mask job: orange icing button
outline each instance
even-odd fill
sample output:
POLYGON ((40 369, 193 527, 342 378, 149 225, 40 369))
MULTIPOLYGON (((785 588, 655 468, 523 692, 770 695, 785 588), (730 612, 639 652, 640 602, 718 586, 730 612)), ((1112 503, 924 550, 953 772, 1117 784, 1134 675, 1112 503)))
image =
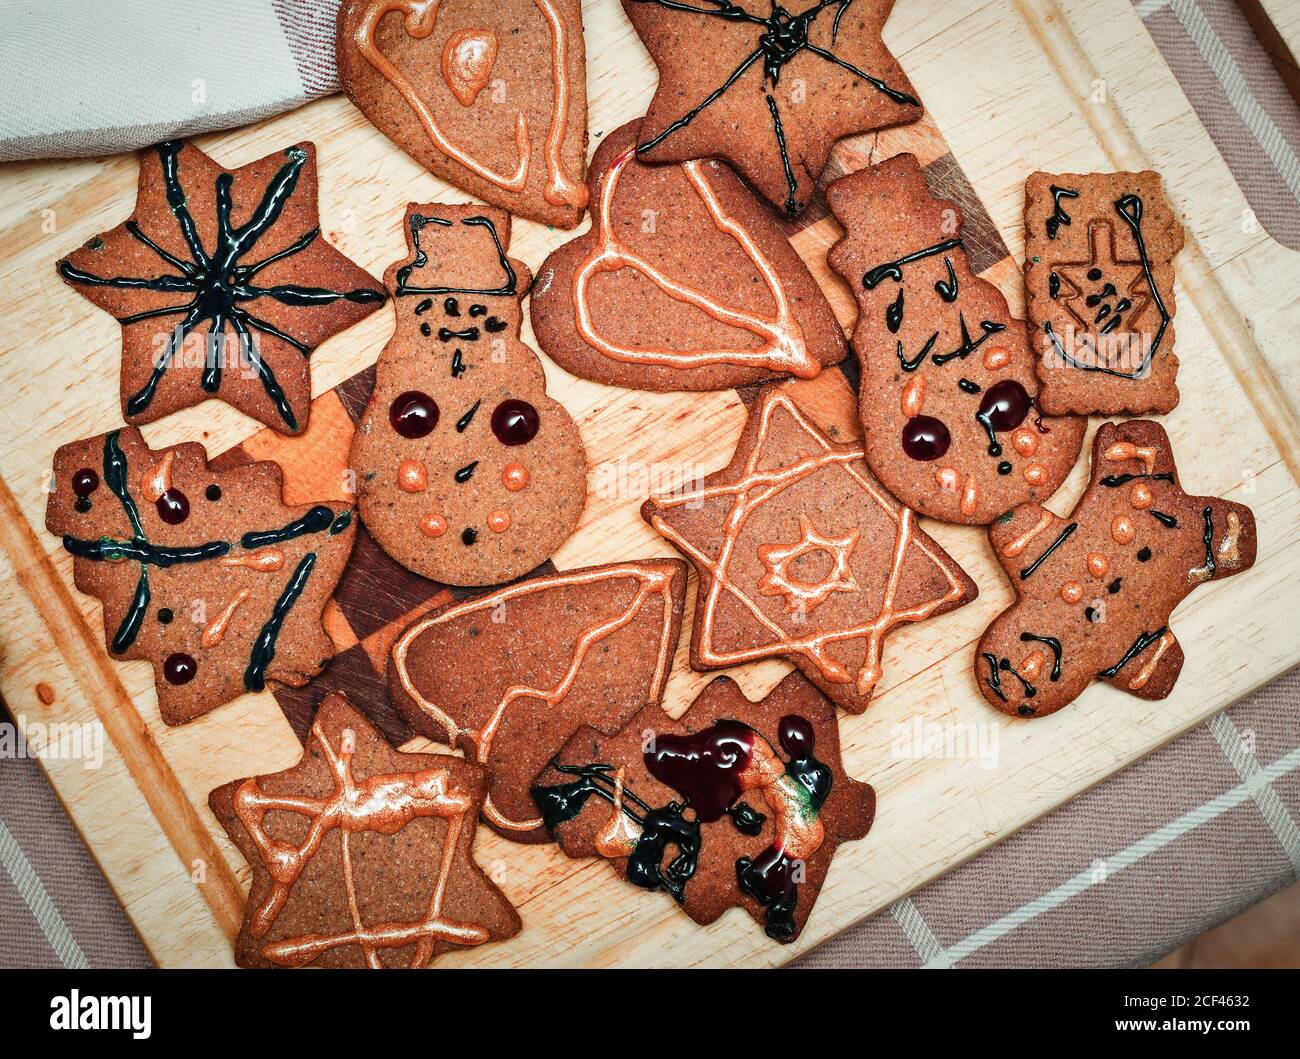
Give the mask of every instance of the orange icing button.
POLYGON ((1122 514, 1114 518, 1111 525, 1111 536, 1118 543, 1124 545, 1131 543, 1136 538, 1136 530, 1131 520, 1122 514))
POLYGON ((1101 578, 1105 576, 1109 569, 1109 561, 1106 555, 1098 552, 1090 552, 1087 557, 1087 563, 1090 574, 1095 578, 1101 578))
POLYGON ((435 538, 442 536, 447 531, 447 524, 444 517, 436 513, 429 513, 422 517, 419 524, 421 532, 430 537, 435 538))
POLYGON ((1024 468, 1022 474, 1025 481, 1032 485, 1041 485, 1046 482, 1048 475, 1046 465, 1036 462, 1030 464, 1024 468))
POLYGON ((926 388, 926 380, 925 376, 917 375, 906 386, 902 394, 901 405, 902 413, 910 418, 920 414, 924 404, 926 388))
POLYGON ((487 518, 488 527, 493 531, 499 533, 503 532, 508 529, 511 523, 511 519, 508 513, 498 510, 490 513, 487 518))
POLYGON ((416 493, 425 491, 428 486, 427 470, 421 461, 413 459, 405 459, 398 465, 397 480, 400 489, 409 493, 416 493))
POLYGON ((957 493, 959 482, 959 474, 955 469, 948 467, 939 469, 936 473, 935 478, 937 485, 944 491, 951 493, 957 493))
POLYGON ((1133 484, 1130 496, 1133 507, 1140 510, 1148 509, 1152 505, 1153 499, 1149 486, 1144 482, 1139 481, 1133 484))
POLYGON ((1000 347, 995 347, 986 351, 983 360, 985 368, 989 370, 998 370, 1006 366, 1011 361, 1010 353, 1007 349, 1000 347))
POLYGON ((481 90, 487 85, 498 50, 497 38, 490 30, 460 30, 449 36, 442 51, 441 68, 443 78, 457 100, 465 107, 472 105, 481 90))
POLYGON ((528 485, 530 478, 529 471, 522 463, 511 463, 503 469, 501 477, 502 482, 506 489, 512 491, 520 491, 528 485))
POLYGON ((1073 604, 1079 603, 1084 598, 1084 589, 1082 585, 1075 581, 1067 581, 1061 586, 1060 593, 1061 597, 1066 603, 1073 604))
POLYGON ((1042 652, 1034 651, 1022 662, 1018 669, 1018 673, 1024 678, 1032 681, 1040 674, 1043 666, 1044 658, 1042 652))
POLYGON ((1025 457, 1032 456, 1036 451, 1039 444, 1039 438, 1035 431, 1021 426, 1015 430, 1012 436, 1012 445, 1017 452, 1025 457))

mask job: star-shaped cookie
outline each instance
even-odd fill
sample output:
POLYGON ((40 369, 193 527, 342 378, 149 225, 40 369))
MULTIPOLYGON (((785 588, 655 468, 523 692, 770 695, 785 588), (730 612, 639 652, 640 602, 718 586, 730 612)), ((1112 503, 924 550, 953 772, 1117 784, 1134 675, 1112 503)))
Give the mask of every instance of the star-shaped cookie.
POLYGON ((535 801, 562 850, 570 857, 602 856, 610 860, 620 875, 644 889, 667 891, 697 923, 710 924, 731 906, 742 906, 776 942, 792 942, 804 927, 840 843, 865 837, 875 816, 875 793, 871 785, 851 779, 842 767, 834 706, 799 674, 793 672, 760 701, 750 701, 732 679, 720 676, 709 683, 682 717, 670 721, 657 706, 648 706, 613 736, 588 727, 573 735, 532 790, 535 801))
POLYGON ((387 746, 379 732, 339 693, 322 700, 301 763, 279 773, 236 780, 210 792, 209 807, 253 869, 253 880, 242 926, 235 943, 236 962, 245 967, 424 967, 441 952, 514 936, 522 927, 514 908, 472 858, 476 822, 486 788, 486 769, 449 755, 400 753, 387 746))
POLYGON ((89 241, 57 264, 59 275, 83 296, 118 319, 123 329, 120 387, 124 419, 132 425, 150 422, 215 396, 283 434, 297 434, 306 429, 311 396, 309 357, 316 346, 370 314, 387 299, 383 287, 326 241, 320 233, 314 145, 302 142, 232 171, 223 168, 190 143, 170 140, 142 153, 135 212, 130 219, 89 241))
POLYGON ((790 217, 799 213, 809 201, 835 141, 847 135, 916 121, 923 110, 901 68, 880 39, 894 0, 814 0, 791 12, 775 0, 623 0, 623 5, 659 69, 660 83, 640 130, 638 153, 644 162, 678 162, 711 156, 725 159, 768 200, 790 217))
POLYGON ((696 565, 700 578, 692 640, 691 666, 704 672, 769 657, 787 657, 834 702, 852 713, 865 711, 880 676, 882 643, 893 628, 954 609, 976 598, 978 588, 949 555, 918 526, 916 514, 893 499, 867 470, 862 444, 835 445, 778 385, 761 392, 729 466, 703 480, 699 487, 653 496, 642 505, 642 516, 696 565))

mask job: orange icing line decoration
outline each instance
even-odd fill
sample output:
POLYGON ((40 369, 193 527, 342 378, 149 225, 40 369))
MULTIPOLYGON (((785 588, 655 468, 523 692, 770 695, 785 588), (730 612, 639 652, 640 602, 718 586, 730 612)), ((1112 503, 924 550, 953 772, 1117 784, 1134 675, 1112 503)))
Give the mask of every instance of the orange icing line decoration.
POLYGON ((1002 549, 1002 555, 1009 558, 1013 558, 1023 553, 1029 543, 1051 524, 1052 514, 1044 510, 1037 524, 1025 533, 1009 542, 1002 549))
MULTIPOLYGON (((374 0, 361 15, 352 39, 359 53, 404 97, 436 148, 472 172, 507 191, 517 193, 526 186, 530 164, 531 146, 526 115, 521 110, 516 117, 515 141, 518 161, 514 172, 507 175, 488 167, 448 138, 424 100, 420 98, 411 82, 383 53, 374 39, 379 22, 389 12, 401 12, 405 17, 405 30, 412 39, 423 40, 432 34, 442 0, 374 0)), ((586 186, 572 181, 564 171, 559 155, 567 130, 570 88, 568 70, 569 32, 550 0, 533 0, 546 21, 551 37, 551 61, 554 102, 545 148, 548 176, 544 197, 552 205, 586 206, 587 196, 586 186)))
POLYGON ((1236 512, 1230 511, 1227 515, 1227 532, 1218 547, 1217 552, 1220 562, 1230 566, 1236 565, 1240 561, 1239 542, 1241 527, 1241 520, 1236 512))
POLYGON ((447 524, 445 519, 442 515, 435 513, 430 513, 423 516, 420 521, 419 526, 422 533, 432 538, 441 537, 447 530, 447 524))
MULTIPOLYGON (((570 693, 588 653, 596 645, 635 620, 653 595, 662 597, 662 629, 655 672, 648 695, 649 701, 658 701, 671 662, 673 646, 670 636, 673 610, 672 569, 653 569, 634 563, 623 563, 601 569, 551 575, 509 586, 494 593, 466 601, 415 623, 395 642, 391 658, 402 687, 413 702, 447 733, 448 745, 455 746, 462 736, 469 738, 474 748, 471 760, 484 764, 490 757, 493 739, 510 705, 521 699, 536 699, 552 710, 570 693), (518 685, 508 688, 489 720, 479 729, 462 729, 449 715, 419 693, 409 671, 406 659, 413 641, 426 630, 471 612, 486 611, 532 593, 569 585, 584 585, 615 578, 632 578, 638 587, 625 611, 611 619, 588 627, 579 634, 567 672, 552 689, 539 689, 518 685)), ((489 793, 483 804, 483 814, 497 826, 508 830, 531 831, 543 825, 540 818, 520 821, 509 819, 496 808, 489 793)))
POLYGON ((904 388, 901 400, 901 410, 903 415, 913 417, 920 414, 924 404, 927 383, 925 375, 915 375, 904 388))
POLYGON ((513 463, 508 465, 503 469, 501 478, 504 486, 509 491, 516 492, 526 488, 530 479, 529 470, 521 463, 513 463))
POLYGON ((206 626, 201 635, 201 646, 205 648, 211 648, 216 646, 221 642, 230 623, 236 611, 251 595, 251 589, 244 588, 239 590, 219 616, 206 626))
POLYGON ((168 450, 156 467, 142 475, 139 485, 139 491, 143 498, 152 503, 156 503, 171 486, 171 472, 175 454, 175 450, 168 450))
POLYGON ((1129 690, 1139 690, 1146 684, 1154 673, 1163 655, 1174 640, 1173 635, 1167 632, 1162 635, 1154 652, 1151 657, 1128 684, 1129 690))
POLYGON ((749 233, 724 211, 705 175, 703 161, 686 161, 679 166, 702 201, 716 228, 732 237, 739 244, 759 272, 776 305, 776 318, 769 319, 718 303, 704 292, 674 280, 618 241, 612 224, 612 205, 621 170, 636 154, 632 147, 615 161, 601 179, 596 221, 599 237, 591 253, 574 273, 572 282, 576 329, 589 346, 616 361, 689 369, 719 363, 741 366, 756 366, 779 373, 811 379, 821 371, 821 364, 809 353, 800 328, 775 270, 749 233), (586 291, 595 274, 633 268, 671 299, 693 306, 720 323, 748 331, 764 340, 764 345, 753 349, 717 349, 683 352, 665 348, 641 349, 618 345, 601 336, 592 319, 586 291))
POLYGON ((817 533, 806 515, 800 512, 801 540, 785 547, 766 543, 758 548, 758 556, 768 570, 758 582, 758 591, 764 595, 786 595, 785 605, 787 612, 809 613, 836 591, 855 592, 859 587, 848 562, 860 536, 859 531, 853 530, 841 538, 828 538, 817 533), (814 552, 822 552, 832 558, 833 568, 820 582, 806 582, 790 574, 790 566, 801 557, 814 552))
POLYGON ((459 837, 466 815, 474 810, 474 800, 452 785, 448 769, 429 769, 418 772, 374 775, 358 783, 351 774, 356 734, 345 728, 337 752, 316 722, 310 729, 333 775, 334 790, 325 798, 302 795, 272 796, 260 790, 255 777, 244 781, 234 793, 233 809, 255 845, 271 880, 269 892, 251 912, 249 928, 252 937, 263 938, 273 925, 300 876, 331 831, 339 830, 344 881, 354 926, 352 932, 286 938, 262 947, 263 956, 276 962, 299 967, 327 950, 346 945, 359 944, 370 968, 380 968, 377 949, 414 945, 411 967, 427 965, 438 940, 473 946, 489 939, 484 926, 445 917, 441 910, 459 837), (392 836, 413 820, 423 818, 448 819, 436 886, 426 915, 421 921, 384 923, 368 927, 363 924, 357 902, 350 849, 350 835, 368 832, 392 836), (265 816, 271 812, 293 813, 309 818, 310 825, 299 846, 274 839, 264 831, 265 816))
POLYGON ((650 498, 663 509, 699 504, 714 498, 731 497, 734 502, 726 522, 724 535, 716 557, 709 556, 686 540, 656 512, 649 517, 653 527, 711 577, 699 619, 698 653, 704 665, 722 667, 781 654, 799 654, 814 663, 829 682, 844 683, 855 681, 858 694, 867 695, 881 677, 880 656, 885 635, 901 622, 922 621, 942 605, 962 598, 963 587, 923 540, 913 539, 915 512, 901 505, 853 466, 866 460, 862 447, 839 451, 785 393, 773 392, 764 402, 755 441, 740 480, 650 498), (896 525, 893 558, 878 612, 872 619, 854 626, 801 636, 792 635, 764 614, 759 605, 730 580, 729 570, 738 538, 749 515, 776 494, 826 468, 840 466, 896 525), (737 599, 774 638, 774 643, 726 653, 714 648, 714 626, 719 599, 724 590, 737 599), (894 603, 908 549, 914 545, 942 571, 949 584, 946 594, 898 611, 894 603), (774 413, 778 408, 786 412, 822 451, 774 470, 759 470, 774 413), (856 677, 826 652, 832 644, 864 638, 866 655, 856 677))
POLYGON ((1103 455, 1106 460, 1114 462, 1120 462, 1133 459, 1141 459, 1146 467, 1146 473, 1152 473, 1157 453, 1155 447, 1145 446, 1139 446, 1131 442, 1121 441, 1112 444, 1105 449, 1103 455))
POLYGON ((427 490, 428 484, 427 470, 421 461, 414 459, 403 459, 399 465, 397 475, 397 484, 402 491, 410 493, 417 493, 427 490))
POLYGON ((260 572, 271 572, 281 569, 284 564, 284 554, 282 550, 273 546, 267 546, 253 551, 236 554, 229 554, 218 559, 218 563, 223 566, 248 568, 260 572))
POLYGON ((1018 670, 1019 674, 1027 680, 1032 681, 1038 676, 1042 669, 1044 657, 1040 651, 1033 651, 1021 664, 1018 670))
POLYGON ((622 799, 626 770, 626 766, 620 766, 615 773, 612 812, 608 821, 597 833, 594 840, 595 850, 603 856, 611 859, 630 855, 640 837, 631 820, 622 810, 622 799))
POLYGON ((499 533, 506 531, 511 524, 511 519, 509 513, 499 510, 490 513, 487 517, 487 524, 492 531, 499 533))
POLYGON ((488 82, 497 55, 498 45, 496 35, 489 30, 461 30, 452 34, 444 45, 441 58, 441 71, 444 80, 462 106, 469 107, 474 103, 478 95, 488 82))
POLYGON ((960 502, 960 509, 963 514, 971 514, 977 506, 979 493, 977 483, 973 474, 967 474, 965 481, 962 496, 960 502))

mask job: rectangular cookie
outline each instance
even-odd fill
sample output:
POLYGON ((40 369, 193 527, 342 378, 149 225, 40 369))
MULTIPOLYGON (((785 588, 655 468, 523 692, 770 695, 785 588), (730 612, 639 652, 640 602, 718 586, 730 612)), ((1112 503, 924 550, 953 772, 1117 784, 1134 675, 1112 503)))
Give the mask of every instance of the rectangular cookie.
POLYGON ((1159 174, 1147 171, 1139 173, 1071 174, 1033 173, 1026 182, 1026 299, 1031 325, 1039 340, 1040 407, 1049 414, 1169 413, 1178 403, 1173 319, 1175 311, 1173 258, 1184 245, 1184 232, 1162 192, 1159 174))

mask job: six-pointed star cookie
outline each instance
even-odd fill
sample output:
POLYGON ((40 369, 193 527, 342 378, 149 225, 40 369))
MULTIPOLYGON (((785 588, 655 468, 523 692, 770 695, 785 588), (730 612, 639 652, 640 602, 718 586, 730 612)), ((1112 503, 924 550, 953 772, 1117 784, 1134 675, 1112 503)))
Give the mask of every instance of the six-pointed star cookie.
POLYGON ((216 396, 281 433, 296 434, 306 429, 311 395, 308 357, 316 346, 370 314, 386 300, 383 287, 320 236, 314 146, 303 142, 229 172, 191 144, 172 140, 142 153, 135 212, 130 219, 95 238, 57 263, 60 276, 82 295, 118 319, 122 327, 121 401, 126 422, 139 425, 216 396))
POLYGON ((439 952, 511 937, 522 927, 514 908, 472 858, 476 821, 486 789, 487 770, 450 755, 401 753, 390 748, 376 729, 339 693, 322 700, 302 761, 284 772, 232 781, 209 794, 209 807, 254 870, 242 927, 235 942, 236 962, 245 967, 299 967, 313 962, 322 967, 425 967, 439 952))
POLYGON ((882 641, 893 627, 954 609, 977 597, 976 586, 945 551, 916 525, 916 514, 893 499, 869 473, 861 444, 834 445, 779 387, 768 387, 757 399, 730 466, 706 478, 699 487, 651 497, 642 507, 642 516, 695 564, 701 578, 692 638, 691 666, 702 672, 779 655, 792 661, 837 704, 853 713, 863 712, 880 677, 882 641))
POLYGON ((723 157, 767 199, 792 217, 808 203, 835 140, 846 135, 916 121, 923 111, 899 65, 884 46, 880 37, 894 0, 819 0, 792 12, 773 0, 623 0, 624 7, 659 69, 660 83, 640 130, 639 156, 647 162, 677 162, 706 157, 723 157))

